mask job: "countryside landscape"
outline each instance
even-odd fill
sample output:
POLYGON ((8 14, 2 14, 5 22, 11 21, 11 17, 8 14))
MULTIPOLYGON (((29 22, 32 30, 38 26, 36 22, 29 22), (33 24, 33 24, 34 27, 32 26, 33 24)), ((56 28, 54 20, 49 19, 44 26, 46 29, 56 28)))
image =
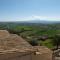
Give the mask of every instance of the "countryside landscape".
MULTIPOLYGON (((34 46, 34 45, 37 46, 35 45, 40 45, 48 47, 50 49, 58 48, 56 46, 56 44, 59 42, 53 40, 56 38, 56 34, 58 36, 60 36, 60 24, 58 23, 47 23, 49 24, 43 23, 45 24, 39 23, 30 23, 24 22, 26 23, 22 22, 23 23, 19 22, 1 22, 0 25, 0 30, 6 30, 13 34, 16 34, 20 36, 30 43, 30 44, 34 46)), ((58 45, 59 47, 59 44, 58 45)))
MULTIPOLYGON (((24 50, 25 52, 25 49, 21 49, 24 47, 30 50, 31 51, 30 49, 32 49, 32 51, 40 48, 41 50, 42 48, 42 51, 47 52, 45 51, 50 51, 47 53, 49 53, 46 57, 46 59, 45 58, 42 60, 50 59, 50 60, 54 60, 56 56, 54 56, 54 54, 57 55, 55 54, 59 55, 59 50, 60 52, 59 48, 60 50, 60 22, 56 21, 58 22, 51 22, 53 23, 46 21, 49 23, 44 23, 44 20, 42 23, 41 21, 38 23, 34 22, 34 24, 31 20, 31 22, 26 22, 28 21, 24 22, 18 21, 20 22, 0 22, 0 33, 1 37, 0 38, 3 38, 3 42, 2 40, 1 44, 2 42, 2 46, 4 46, 3 49, 4 50, 8 49, 9 50, 13 48, 14 50, 13 51, 16 49, 24 50), (8 42, 8 40, 5 47, 4 44, 5 44, 4 40, 5 40, 8 38, 5 38, 4 39, 4 35, 9 36, 10 33, 12 36, 15 36, 11 34, 16 34, 17 36, 16 35, 16 39, 18 35, 19 36, 22 38, 21 40, 19 37, 19 39, 21 42, 16 42, 17 41, 13 42, 14 39, 10 40, 12 42, 8 42), (24 39, 27 43, 28 42, 29 43, 21 44, 22 43, 23 39, 24 39), (4 32, 4 31, 8 31, 9 33, 4 32), (49 48, 46 50, 43 48, 45 48, 49 48), (17 45, 15 47, 15 44, 19 44, 17 45), (18 49, 18 46, 22 46, 20 47, 18 49), (21 45, 19 45, 20 43, 21 45), (32 48, 33 46, 33 50, 32 48), (47 57, 48 55, 48 59, 47 57)), ((42 59, 43 58, 39 58, 38 56, 38 60, 42 59)), ((40 50, 36 50, 38 51, 42 52, 40 50)), ((13 37, 10 37, 8 39, 9 39, 13 37)), ((42 54, 41 56, 43 57, 42 54)), ((36 59, 31 59, 34 60, 36 59)), ((1 47, 0 49, 2 49, 1 47)), ((5 57, 4 59, 6 59, 5 57)), ((18 38, 17 40, 18 41, 18 38)))
POLYGON ((60 60, 60 0, 0 0, 0 60, 60 60))

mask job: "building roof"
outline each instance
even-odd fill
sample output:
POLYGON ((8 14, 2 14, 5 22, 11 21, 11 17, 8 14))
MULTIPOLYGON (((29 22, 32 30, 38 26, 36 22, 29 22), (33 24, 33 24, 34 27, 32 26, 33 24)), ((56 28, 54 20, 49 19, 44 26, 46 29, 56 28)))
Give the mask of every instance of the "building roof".
POLYGON ((10 35, 8 31, 6 30, 0 30, 0 39, 2 39, 6 38, 10 35))
POLYGON ((35 46, 34 49, 36 50, 36 54, 41 54, 52 53, 52 51, 46 47, 44 46, 35 46))
POLYGON ((31 50, 32 48, 32 47, 29 43, 19 36, 15 34, 10 34, 8 31, 4 30, 0 30, 0 51, 5 51, 10 50, 8 51, 12 50, 10 51, 20 50, 21 52, 24 51, 31 50))
POLYGON ((43 53, 41 54, 46 53, 51 51, 47 48, 42 46, 36 46, 34 47, 29 44, 29 43, 19 36, 15 34, 10 34, 8 31, 4 30, 0 30, 0 53, 5 53, 18 52, 34 52, 34 51, 38 54, 39 54, 43 53))

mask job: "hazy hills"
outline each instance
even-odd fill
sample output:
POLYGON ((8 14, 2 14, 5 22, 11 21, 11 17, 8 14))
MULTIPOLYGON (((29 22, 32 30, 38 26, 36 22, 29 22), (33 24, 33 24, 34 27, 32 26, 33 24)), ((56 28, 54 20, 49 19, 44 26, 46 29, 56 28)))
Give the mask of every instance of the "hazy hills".
POLYGON ((59 23, 60 25, 60 21, 56 21, 50 20, 52 21, 48 20, 50 21, 46 20, 30 20, 26 21, 2 21, 4 22, 1 21, 0 23, 5 23, 3 22, 10 23, 36 23, 39 24, 37 23, 46 24, 54 24, 59 23))
POLYGON ((29 21, 24 21, 27 23, 37 23, 48 24, 59 23, 60 23, 60 21, 53 21, 41 20, 33 20, 29 21))

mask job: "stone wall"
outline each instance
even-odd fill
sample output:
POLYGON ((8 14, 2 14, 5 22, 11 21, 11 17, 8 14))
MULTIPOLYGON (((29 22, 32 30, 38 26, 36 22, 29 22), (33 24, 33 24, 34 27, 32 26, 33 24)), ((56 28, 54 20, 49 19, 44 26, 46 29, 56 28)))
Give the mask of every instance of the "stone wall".
POLYGON ((33 59, 31 60, 52 60, 52 54, 50 53, 47 53, 43 54, 33 55, 33 59))
POLYGON ((0 60, 31 60, 31 58, 32 54, 28 53, 22 53, 16 52, 14 53, 7 53, 3 54, 5 53, 0 54, 0 60))
POLYGON ((27 53, 23 52, 16 52, 12 53, 1 53, 0 56, 0 60, 52 60, 52 56, 51 55, 47 53, 48 54, 41 54, 43 55, 37 54, 35 54, 32 52, 27 53))

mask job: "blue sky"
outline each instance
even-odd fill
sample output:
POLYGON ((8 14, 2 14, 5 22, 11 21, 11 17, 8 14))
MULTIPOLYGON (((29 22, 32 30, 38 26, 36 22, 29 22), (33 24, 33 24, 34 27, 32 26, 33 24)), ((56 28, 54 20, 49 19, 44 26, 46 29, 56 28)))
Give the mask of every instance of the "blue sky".
POLYGON ((0 21, 19 21, 32 20, 36 19, 45 20, 49 20, 54 21, 52 20, 57 21, 58 20, 59 22, 60 18, 60 0, 0 0, 0 21))

